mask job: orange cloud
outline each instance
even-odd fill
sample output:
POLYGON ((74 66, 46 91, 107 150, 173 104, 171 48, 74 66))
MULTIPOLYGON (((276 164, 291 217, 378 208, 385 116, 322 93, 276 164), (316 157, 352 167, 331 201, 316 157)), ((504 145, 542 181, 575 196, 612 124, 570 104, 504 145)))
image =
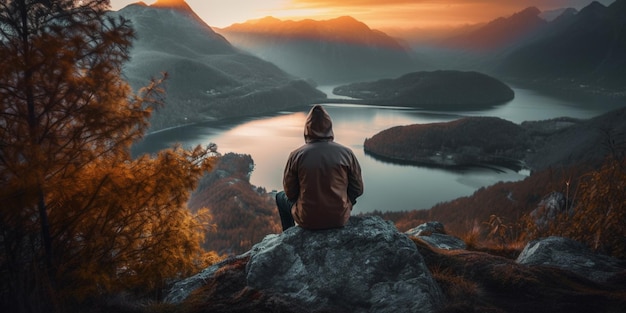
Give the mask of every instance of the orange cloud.
MULTIPOLYGON (((199 16, 212 26, 225 27, 238 22, 270 16, 286 19, 300 20, 305 19, 325 20, 347 15, 352 16, 373 28, 399 27, 406 28, 454 25, 487 22, 499 17, 509 16, 530 6, 535 6, 541 10, 549 10, 557 8, 572 7, 579 9, 589 4, 593 0, 342 0, 338 1, 324 0, 213 0, 185 0, 199 16)), ((119 9, 128 4, 138 0, 111 0, 112 9, 119 9)), ((615 0, 598 0, 604 5, 608 5, 615 0)), ((150 4, 157 0, 143 0, 150 4)))
MULTIPOLYGON (((384 1, 374 0, 344 0, 340 1, 322 0, 291 0, 288 6, 303 9, 313 9, 324 11, 326 16, 350 15, 367 23, 373 27, 404 27, 450 25, 486 22, 502 16, 509 16, 531 6, 537 7, 541 10, 548 10, 567 7, 574 7, 579 9, 589 4, 592 0, 388 0, 384 1)), ((604 0, 599 1, 607 5, 615 0, 604 0)))

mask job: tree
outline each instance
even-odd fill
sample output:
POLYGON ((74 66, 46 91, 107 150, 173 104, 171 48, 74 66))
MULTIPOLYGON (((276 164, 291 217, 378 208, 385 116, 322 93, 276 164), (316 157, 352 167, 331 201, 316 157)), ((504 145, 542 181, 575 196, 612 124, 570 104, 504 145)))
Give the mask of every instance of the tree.
POLYGON ((184 208, 188 197, 202 173, 212 167, 211 150, 198 148, 190 151, 178 148, 162 152, 156 156, 131 159, 129 146, 141 137, 147 129, 151 111, 162 102, 161 80, 155 80, 136 94, 122 78, 122 65, 127 61, 134 33, 130 23, 122 18, 114 19, 106 15, 109 0, 9 0, 0 2, 0 157, 0 271, 4 279, 0 284, 0 306, 19 312, 61 310, 71 304, 68 299, 81 300, 101 293, 140 286, 160 288, 166 280, 196 268, 204 257, 200 245, 204 217, 193 216, 184 208))

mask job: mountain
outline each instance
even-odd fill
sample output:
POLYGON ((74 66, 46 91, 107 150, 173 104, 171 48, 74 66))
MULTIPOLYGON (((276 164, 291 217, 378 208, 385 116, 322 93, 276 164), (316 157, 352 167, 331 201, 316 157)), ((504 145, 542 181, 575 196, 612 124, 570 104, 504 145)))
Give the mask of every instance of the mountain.
POLYGON ((500 75, 522 80, 547 87, 558 87, 573 90, 590 89, 601 92, 603 88, 613 89, 623 93, 626 82, 626 17, 626 0, 617 0, 607 7, 597 2, 592 3, 574 15, 562 16, 550 23, 542 36, 538 36, 531 42, 525 44, 509 54, 501 63, 497 70, 500 75))
POLYGON ((578 12, 576 9, 572 8, 559 8, 561 9, 550 10, 541 12, 540 17, 545 20, 549 22, 551 22, 563 16, 568 16, 577 14, 578 12))
POLYGON ((320 84, 326 84, 382 78, 402 74, 416 66, 416 62, 411 58, 408 48, 383 32, 371 29, 367 25, 348 16, 344 16, 335 19, 319 21, 309 19, 298 21, 284 21, 271 17, 234 24, 218 31, 235 45, 276 64, 288 72, 301 77, 313 79, 320 84))
POLYGON ((588 120, 581 121, 561 119, 538 122, 525 122, 521 125, 528 129, 536 140, 533 142, 534 147, 525 158, 526 163, 535 170, 545 169, 555 166, 571 166, 579 164, 599 165, 609 153, 624 153, 626 149, 626 106, 588 120), (546 125, 548 130, 546 137, 546 125))
POLYGON ((184 0, 160 0, 149 6, 142 2, 130 5, 116 12, 110 12, 112 16, 123 16, 131 21, 136 33, 136 39, 130 52, 131 59, 125 66, 123 74, 134 89, 144 86, 149 78, 159 76, 161 72, 167 72, 169 77, 166 83, 167 92, 166 105, 154 113, 151 122, 151 131, 184 124, 228 117, 275 111, 285 108, 307 104, 316 99, 325 98, 325 95, 304 81, 286 73, 273 64, 245 53, 234 47, 222 36, 218 34, 198 17, 184 0))
POLYGON ((509 17, 500 17, 477 29, 472 30, 466 33, 455 36, 442 41, 440 45, 444 47, 465 50, 481 52, 499 50, 512 45, 532 34, 546 25, 546 21, 540 17, 541 11, 535 7, 530 7, 509 17))

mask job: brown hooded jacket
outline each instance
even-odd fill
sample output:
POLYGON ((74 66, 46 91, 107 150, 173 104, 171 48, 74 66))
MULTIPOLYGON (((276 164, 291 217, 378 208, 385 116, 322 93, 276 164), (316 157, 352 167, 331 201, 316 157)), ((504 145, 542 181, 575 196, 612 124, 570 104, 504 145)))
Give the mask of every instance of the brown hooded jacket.
POLYGON ((283 182, 284 190, 288 199, 296 203, 292 208, 292 214, 295 221, 299 226, 308 229, 323 229, 341 227, 345 225, 351 213, 352 207, 356 200, 363 192, 363 185, 360 166, 353 152, 348 148, 333 141, 334 137, 331 118, 321 105, 315 105, 308 114, 304 130, 305 144, 291 153, 285 168, 283 182))

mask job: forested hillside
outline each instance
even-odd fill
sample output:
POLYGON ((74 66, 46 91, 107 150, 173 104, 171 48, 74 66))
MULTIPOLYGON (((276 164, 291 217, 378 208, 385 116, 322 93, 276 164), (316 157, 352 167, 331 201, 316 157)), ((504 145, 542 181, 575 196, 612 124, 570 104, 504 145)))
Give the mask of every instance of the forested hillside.
POLYGON ((486 163, 504 165, 494 156, 519 160, 532 170, 532 174, 521 182, 502 182, 476 191, 473 195, 438 204, 428 210, 404 212, 387 212, 379 214, 396 222, 399 229, 406 230, 422 223, 435 220, 444 223, 449 231, 474 244, 506 244, 524 242, 535 237, 555 234, 568 236, 587 243, 599 251, 624 257, 624 246, 618 243, 624 231, 617 225, 624 222, 626 203, 623 191, 626 172, 626 127, 625 121, 626 107, 586 120, 563 118, 540 121, 528 121, 518 125, 495 117, 476 117, 460 119, 452 122, 399 126, 382 131, 371 138, 365 140, 364 149, 376 156, 397 162, 409 163, 420 166, 474 166, 486 163), (565 199, 557 208, 544 198, 554 193, 565 199))
POLYGON ((361 103, 367 103, 379 105, 396 105, 415 107, 426 109, 455 110, 482 109, 507 102, 514 98, 514 92, 510 87, 497 79, 481 73, 449 70, 438 70, 430 72, 412 72, 393 79, 383 79, 375 81, 362 82, 339 86, 333 89, 333 93, 339 95, 346 96, 362 100, 361 103))
POLYGON ((130 60, 124 64, 124 76, 131 86, 136 89, 140 88, 150 76, 158 76, 163 72, 168 72, 168 79, 163 86, 168 95, 164 98, 165 106, 155 111, 151 120, 151 131, 192 123, 222 118, 272 112, 286 108, 308 104, 317 99, 325 98, 325 95, 303 80, 288 74, 273 64, 238 50, 197 16, 183 0, 176 1, 159 1, 151 6, 141 2, 130 5, 117 12, 109 12, 110 16, 123 16, 132 22, 136 34, 130 54, 130 60))
POLYGON ((509 257, 514 257, 525 243, 533 239, 552 235, 565 236, 585 243, 594 250, 621 258, 626 258, 626 246, 623 239, 626 234, 623 226, 626 221, 626 197, 622 191, 626 178, 626 159, 623 154, 609 157, 602 166, 592 166, 588 164, 580 164, 576 166, 562 167, 557 166, 537 172, 520 182, 501 182, 489 187, 479 189, 473 195, 438 204, 427 210, 417 210, 406 212, 380 212, 374 213, 394 222, 400 230, 406 230, 428 221, 441 221, 449 232, 464 239, 467 244, 476 248, 506 250, 509 257), (553 191, 563 196, 564 201, 558 205, 550 204, 546 199, 553 191))
POLYGON ((215 228, 206 234, 205 249, 212 251, 217 251, 221 254, 240 254, 250 249, 252 245, 260 241, 268 234, 280 232, 280 223, 275 206, 275 200, 273 194, 268 194, 264 188, 252 186, 249 181, 249 176, 255 167, 250 155, 244 155, 229 153, 221 157, 214 170, 202 179, 198 188, 191 197, 188 206, 193 211, 197 211, 203 208, 208 208, 212 218, 215 228))
POLYGON ((365 152, 377 157, 397 162, 449 167, 456 167, 485 164, 498 164, 520 169, 520 162, 524 157, 529 146, 529 136, 521 126, 499 118, 491 117, 469 117, 446 123, 418 124, 394 127, 377 133, 371 138, 366 138, 364 144, 365 152))

